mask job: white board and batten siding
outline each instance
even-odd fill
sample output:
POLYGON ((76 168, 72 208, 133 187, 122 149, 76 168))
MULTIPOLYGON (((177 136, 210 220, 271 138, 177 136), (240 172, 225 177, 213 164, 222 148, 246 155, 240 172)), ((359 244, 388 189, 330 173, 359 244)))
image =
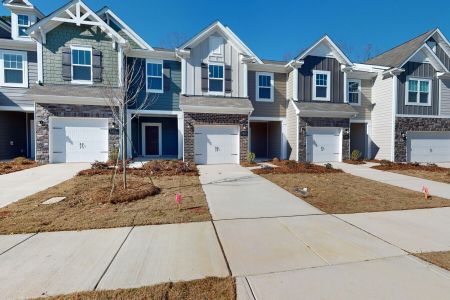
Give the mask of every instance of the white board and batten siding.
POLYGON ((225 96, 232 97, 247 97, 244 93, 245 78, 244 71, 245 73, 244 65, 241 61, 241 56, 239 51, 223 36, 216 32, 210 36, 217 37, 222 37, 223 41, 223 56, 218 56, 210 55, 211 53, 209 41, 209 38, 207 38, 191 49, 191 53, 190 58, 187 59, 186 70, 186 94, 199 96, 208 94, 202 90, 201 81, 202 83, 201 68, 201 63, 223 63, 231 66, 232 89, 232 93, 226 93, 225 96))
POLYGON ((299 119, 295 109, 293 101, 291 100, 288 105, 287 112, 287 133, 286 137, 287 141, 287 156, 289 160, 298 160, 298 149, 299 119))
POLYGON ((194 132, 195 136, 194 140, 195 156, 195 163, 200 165, 211 164, 239 164, 240 143, 239 142, 239 126, 230 125, 230 126, 199 125, 195 127, 194 132))
POLYGON ((109 149, 108 142, 108 119, 104 118, 79 118, 51 117, 50 120, 49 142, 50 160, 51 163, 63 163, 90 162, 99 161, 103 162, 107 161, 109 149))
POLYGON ((394 121, 394 103, 393 99, 394 85, 393 87, 394 81, 392 77, 384 79, 382 75, 378 75, 373 85, 372 94, 372 101, 375 105, 372 111, 372 154, 374 154, 376 159, 380 159, 393 160, 394 121))

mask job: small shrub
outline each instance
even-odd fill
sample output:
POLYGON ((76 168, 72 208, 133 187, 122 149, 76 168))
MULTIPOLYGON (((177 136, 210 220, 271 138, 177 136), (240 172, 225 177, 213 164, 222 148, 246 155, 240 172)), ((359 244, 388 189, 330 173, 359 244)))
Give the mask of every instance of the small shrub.
POLYGON ((356 149, 352 151, 351 156, 351 160, 356 161, 362 160, 361 159, 362 155, 361 151, 360 151, 356 149))
POLYGON ((14 165, 15 164, 20 165, 29 165, 34 163, 34 162, 24 157, 18 157, 13 160, 14 165))
POLYGON ((326 163, 328 164, 325 164, 326 169, 328 169, 329 170, 334 169, 331 163, 326 163))
POLYGON ((280 162, 280 159, 275 157, 276 158, 273 158, 272 162, 276 164, 280 162))
POLYGON ((431 167, 434 168, 439 167, 434 163, 427 163, 427 167, 431 167))
POLYGON ((389 166, 393 164, 391 161, 387 160, 380 160, 379 163, 384 166, 389 166))
POLYGON ((101 162, 97 161, 95 161, 95 162, 91 164, 91 169, 96 170, 105 170, 109 168, 109 165, 106 163, 101 162))
POLYGON ((255 159, 256 157, 255 153, 251 152, 249 152, 247 156, 247 159, 248 163, 253 164, 255 163, 255 159))

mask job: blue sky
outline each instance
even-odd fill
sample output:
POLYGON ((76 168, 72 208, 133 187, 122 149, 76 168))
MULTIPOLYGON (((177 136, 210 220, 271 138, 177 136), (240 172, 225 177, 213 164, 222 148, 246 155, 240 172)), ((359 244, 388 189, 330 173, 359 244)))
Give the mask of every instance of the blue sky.
MULTIPOLYGON (((430 1, 406 0, 395 1, 391 0, 362 1, 350 0, 334 1, 324 0, 316 1, 272 0, 246 1, 228 0, 221 2, 202 0, 197 1, 163 0, 116 0, 112 1, 100 0, 84 0, 94 11, 107 4, 113 10, 152 46, 171 46, 184 38, 189 38, 217 19, 230 27, 260 58, 280 60, 286 57, 294 56, 300 51, 307 48, 324 34, 328 34, 353 61, 363 61, 369 43, 374 54, 387 50, 432 28, 439 27, 445 35, 450 34, 450 6, 447 0, 434 0, 430 1)), ((30 0, 46 14, 68 2, 62 0, 30 0)), ((7 13, 2 7, 2 15, 7 13)))

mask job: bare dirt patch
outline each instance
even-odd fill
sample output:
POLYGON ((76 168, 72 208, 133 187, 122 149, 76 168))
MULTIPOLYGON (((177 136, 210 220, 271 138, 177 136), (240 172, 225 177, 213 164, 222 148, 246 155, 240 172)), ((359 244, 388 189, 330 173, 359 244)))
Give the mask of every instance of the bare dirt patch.
POLYGON ((27 169, 33 168, 38 166, 38 163, 34 161, 21 157, 19 157, 11 161, 4 162, 0 162, 0 175, 3 175, 20 171, 27 169))
POLYGON ((288 160, 278 161, 280 160, 275 160, 270 163, 278 167, 274 168, 266 168, 253 170, 254 173, 259 175, 268 174, 292 174, 301 173, 314 174, 337 173, 341 173, 343 170, 335 169, 331 166, 333 165, 328 165, 328 167, 307 163, 292 161, 288 160))
POLYGON ((415 254, 413 255, 423 260, 436 265, 440 267, 449 271, 450 271, 450 251, 448 252, 439 252, 423 253, 415 254))
MULTIPOLYGON (((56 186, 23 199, 4 208, 0 208, 0 234, 26 233, 48 231, 84 230, 90 229, 177 223, 209 221, 211 218, 205 196, 197 176, 162 176, 153 178, 154 185, 160 188, 160 193, 140 200, 114 204, 109 202, 109 198, 101 199, 101 197, 92 198, 92 192, 100 186, 108 186, 112 177, 108 175, 95 175, 93 176, 77 176, 56 186), (48 199, 61 196, 66 197, 64 201, 51 205, 41 205, 48 199), (177 193, 182 193, 183 201, 180 211, 174 197, 177 193)), ((136 182, 140 184, 147 179, 134 175, 129 175, 130 182, 136 182)))
POLYGON ((44 298, 39 299, 64 300, 96 300, 119 299, 159 299, 176 300, 180 299, 187 300, 211 299, 226 300, 231 300, 236 299, 236 292, 235 281, 232 277, 226 278, 211 278, 204 279, 185 282, 168 283, 133 289, 123 289, 108 291, 97 291, 77 293, 66 295, 44 298))
POLYGON ((393 172, 404 175, 416 177, 450 184, 450 169, 437 166, 433 164, 428 165, 424 165, 413 163, 402 163, 382 162, 381 165, 371 167, 378 170, 393 172))
POLYGON ((334 214, 339 214, 369 212, 399 210, 441 207, 450 207, 450 201, 437 197, 433 197, 429 200, 425 200, 423 194, 405 189, 351 175, 346 173, 310 174, 265 174, 264 177, 321 210, 327 213, 334 214), (304 198, 297 190, 308 187, 310 190, 310 195, 304 198))

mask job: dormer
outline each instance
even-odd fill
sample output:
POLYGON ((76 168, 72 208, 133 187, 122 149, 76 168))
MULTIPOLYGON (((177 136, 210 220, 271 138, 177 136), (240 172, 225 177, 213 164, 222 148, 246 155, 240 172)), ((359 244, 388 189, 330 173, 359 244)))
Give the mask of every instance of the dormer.
POLYGON ((14 40, 31 40, 26 31, 34 24, 45 16, 29 1, 25 0, 10 0, 4 2, 4 7, 8 9, 11 13, 11 38, 14 40))

